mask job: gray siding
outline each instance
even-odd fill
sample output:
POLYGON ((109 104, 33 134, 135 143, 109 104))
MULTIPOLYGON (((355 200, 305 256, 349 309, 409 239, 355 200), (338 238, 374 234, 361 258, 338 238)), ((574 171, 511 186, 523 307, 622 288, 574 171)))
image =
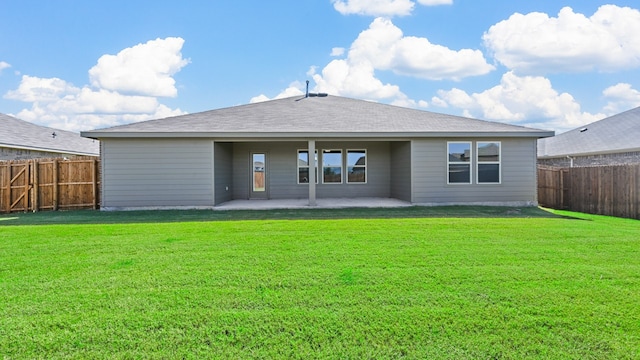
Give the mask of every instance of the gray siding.
POLYGON ((182 207, 213 206, 213 144, 212 140, 182 139, 107 139, 102 143, 103 153, 103 208, 152 207, 182 207))
MULTIPOLYGON (((267 184, 269 199, 308 199, 309 192, 307 184, 298 184, 297 151, 308 148, 307 142, 260 142, 258 143, 234 143, 233 148, 233 199, 245 199, 249 198, 250 160, 250 154, 254 152, 263 152, 267 154, 267 184)), ((390 147, 388 142, 316 142, 316 149, 321 153, 323 149, 341 149, 346 157, 346 150, 367 149, 367 184, 347 184, 345 180, 340 184, 323 184, 321 178, 316 186, 317 198, 365 197, 390 197, 390 147)))
POLYGON ((407 141, 405 142, 392 142, 390 146, 391 152, 390 177, 391 175, 391 197, 410 202, 412 201, 411 192, 412 191, 411 186, 411 142, 407 141))
POLYGON ((214 146, 214 165, 215 169, 214 173, 215 193, 215 205, 232 200, 233 198, 233 144, 216 142, 214 146))
POLYGON ((472 163, 472 184, 447 184, 447 139, 417 140, 413 142, 412 177, 414 193, 413 202, 419 204, 452 204, 460 203, 513 204, 515 203, 530 204, 537 204, 536 171, 536 139, 483 139, 479 141, 500 141, 502 146, 501 153, 501 184, 476 184, 476 175, 475 148, 477 139, 456 139, 456 141, 473 141, 474 159, 472 163))

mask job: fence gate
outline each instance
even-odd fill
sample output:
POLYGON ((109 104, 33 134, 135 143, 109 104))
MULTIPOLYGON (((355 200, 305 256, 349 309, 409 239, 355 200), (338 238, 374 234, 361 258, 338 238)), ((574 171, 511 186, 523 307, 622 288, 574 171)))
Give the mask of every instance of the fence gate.
POLYGON ((3 203, 5 207, 3 211, 7 212, 28 211, 30 202, 29 193, 30 195, 30 166, 29 162, 17 163, 8 162, 3 172, 2 189, 3 203))

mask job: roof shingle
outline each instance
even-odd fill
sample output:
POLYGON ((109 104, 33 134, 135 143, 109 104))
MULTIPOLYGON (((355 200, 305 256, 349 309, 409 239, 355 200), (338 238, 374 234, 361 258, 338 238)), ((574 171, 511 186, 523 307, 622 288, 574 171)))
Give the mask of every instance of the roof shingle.
POLYGON ((109 137, 167 136, 248 137, 255 138, 268 137, 321 136, 431 136, 447 134, 456 134, 464 136, 483 134, 534 137, 552 136, 553 132, 424 111, 335 96, 317 97, 309 97, 299 96, 202 112, 84 132, 83 136, 96 138, 109 137))
POLYGON ((614 153, 640 151, 640 107, 630 110, 595 122, 552 137, 538 140, 538 157, 543 158, 566 157, 564 156, 614 153))

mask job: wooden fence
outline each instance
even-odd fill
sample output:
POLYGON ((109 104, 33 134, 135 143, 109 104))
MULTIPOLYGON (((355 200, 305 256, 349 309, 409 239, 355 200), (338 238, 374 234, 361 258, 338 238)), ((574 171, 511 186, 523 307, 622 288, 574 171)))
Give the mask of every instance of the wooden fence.
POLYGON ((69 209, 98 209, 100 201, 100 159, 87 157, 68 160, 59 158, 12 161, 0 162, 0 213, 69 209))
POLYGON ((594 214, 640 219, 640 164, 634 165, 625 165, 586 167, 558 168, 538 167, 538 201, 541 206, 557 209, 561 209, 594 214))

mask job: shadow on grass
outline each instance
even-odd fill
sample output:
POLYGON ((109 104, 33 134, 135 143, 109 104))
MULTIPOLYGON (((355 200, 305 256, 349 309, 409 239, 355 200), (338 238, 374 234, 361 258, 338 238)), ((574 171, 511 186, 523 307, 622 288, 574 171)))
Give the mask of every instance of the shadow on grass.
POLYGON ((63 224, 163 223, 177 222, 260 220, 302 220, 325 219, 368 219, 391 218, 566 218, 577 219, 568 216, 558 215, 544 209, 536 207, 523 207, 519 208, 509 207, 474 206, 442 206, 432 207, 414 206, 398 208, 357 208, 335 209, 292 209, 270 210, 164 210, 134 211, 107 211, 85 210, 31 213, 16 213, 0 215, 0 226, 7 225, 40 225, 63 224))

